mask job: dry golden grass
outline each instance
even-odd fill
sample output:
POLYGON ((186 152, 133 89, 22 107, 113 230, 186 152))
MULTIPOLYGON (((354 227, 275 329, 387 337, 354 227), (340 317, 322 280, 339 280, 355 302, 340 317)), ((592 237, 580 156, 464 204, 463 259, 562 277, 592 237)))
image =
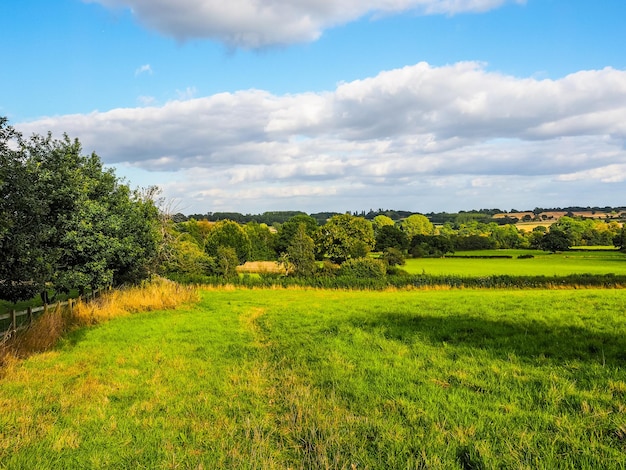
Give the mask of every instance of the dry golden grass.
POLYGON ((173 309, 180 305, 190 302, 199 300, 197 289, 189 286, 184 286, 162 278, 157 278, 151 282, 138 286, 105 292, 96 299, 89 302, 74 301, 72 308, 59 306, 44 313, 26 330, 20 333, 0 347, 0 367, 11 364, 17 358, 21 358, 50 349, 69 329, 97 324, 110 319, 144 311, 173 309))
POLYGON ((237 272, 242 273, 284 273, 285 269, 279 263, 271 261, 256 261, 252 262, 247 262, 242 265, 237 267, 237 272))
POLYGON ((196 288, 181 285, 165 279, 160 278, 141 286, 111 291, 90 302, 77 302, 72 311, 72 320, 79 325, 96 324, 113 318, 127 315, 131 313, 145 311, 171 309, 181 304, 198 300, 196 288))

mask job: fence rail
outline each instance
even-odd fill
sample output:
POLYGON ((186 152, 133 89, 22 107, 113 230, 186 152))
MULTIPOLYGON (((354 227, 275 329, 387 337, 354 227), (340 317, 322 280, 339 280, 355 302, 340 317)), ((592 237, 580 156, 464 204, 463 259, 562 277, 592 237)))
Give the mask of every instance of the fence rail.
POLYGON ((98 289, 90 293, 77 299, 69 299, 66 301, 61 301, 36 307, 29 307, 28 309, 20 311, 13 310, 8 313, 0 314, 0 323, 10 319, 10 325, 4 330, 0 332, 0 344, 2 344, 18 332, 27 329, 37 317, 49 311, 67 307, 72 310, 74 304, 78 301, 88 301, 97 297, 103 289, 98 289))

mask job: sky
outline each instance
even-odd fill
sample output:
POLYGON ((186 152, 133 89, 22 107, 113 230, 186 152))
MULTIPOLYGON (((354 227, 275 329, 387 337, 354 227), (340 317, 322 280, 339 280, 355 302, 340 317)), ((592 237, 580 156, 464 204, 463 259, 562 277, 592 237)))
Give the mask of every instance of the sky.
POLYGON ((169 210, 189 214, 230 211, 249 213, 282 210, 313 212, 392 209, 426 213, 490 208, 525 210, 540 207, 626 206, 626 1, 620 0, 229 0, 22 0, 0 2, 0 40, 3 45, 0 69, 0 114, 27 137, 34 133, 79 138, 85 154, 94 152, 132 187, 160 186, 169 210))

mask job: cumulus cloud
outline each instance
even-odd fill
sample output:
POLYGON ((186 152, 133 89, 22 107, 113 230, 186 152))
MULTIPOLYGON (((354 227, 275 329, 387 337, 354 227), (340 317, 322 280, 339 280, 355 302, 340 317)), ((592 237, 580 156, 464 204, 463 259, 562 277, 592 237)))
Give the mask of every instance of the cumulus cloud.
POLYGON ((216 0, 82 0, 91 3, 99 3, 109 8, 129 8, 138 20, 146 26, 181 40, 196 38, 212 38, 233 47, 256 48, 316 40, 325 29, 352 21, 367 15, 393 14, 409 11, 425 14, 453 14, 467 12, 481 12, 496 8, 506 3, 524 3, 526 0, 263 0, 234 0, 227 2, 216 0))
POLYGON ((593 196, 610 194, 605 185, 624 181, 626 164, 626 72, 610 68, 578 72, 558 80, 518 78, 488 71, 482 63, 465 62, 436 68, 425 63, 383 72, 373 77, 342 84, 327 92, 278 95, 256 89, 169 102, 162 106, 120 109, 89 114, 52 117, 16 126, 26 133, 65 132, 80 139, 87 151, 95 150, 106 162, 151 171, 170 172, 166 189, 199 201, 210 197, 235 207, 237 200, 255 201, 259 204, 311 197, 364 201, 383 195, 401 201, 438 196, 440 201, 452 197, 469 202, 475 195, 494 193, 501 199, 514 181, 526 180, 524 187, 538 192, 537 205, 558 186, 576 194, 576 185, 598 183, 593 196))

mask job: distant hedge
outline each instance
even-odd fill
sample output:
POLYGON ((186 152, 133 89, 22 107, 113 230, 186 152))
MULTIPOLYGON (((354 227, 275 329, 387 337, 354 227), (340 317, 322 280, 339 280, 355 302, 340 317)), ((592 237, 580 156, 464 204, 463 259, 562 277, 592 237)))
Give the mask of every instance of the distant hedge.
POLYGON ((218 286, 227 284, 248 287, 285 287, 296 286, 317 288, 342 289, 364 289, 381 290, 389 288, 459 288, 508 289, 548 289, 571 288, 626 288, 626 275, 605 274, 601 275, 585 274, 576 274, 564 276, 521 276, 499 275, 476 277, 469 277, 454 275, 433 276, 429 275, 390 275, 374 278, 367 278, 344 275, 322 275, 307 277, 293 277, 276 274, 261 274, 256 276, 246 275, 232 279, 225 279, 221 277, 198 276, 183 278, 177 277, 175 281, 218 286))

